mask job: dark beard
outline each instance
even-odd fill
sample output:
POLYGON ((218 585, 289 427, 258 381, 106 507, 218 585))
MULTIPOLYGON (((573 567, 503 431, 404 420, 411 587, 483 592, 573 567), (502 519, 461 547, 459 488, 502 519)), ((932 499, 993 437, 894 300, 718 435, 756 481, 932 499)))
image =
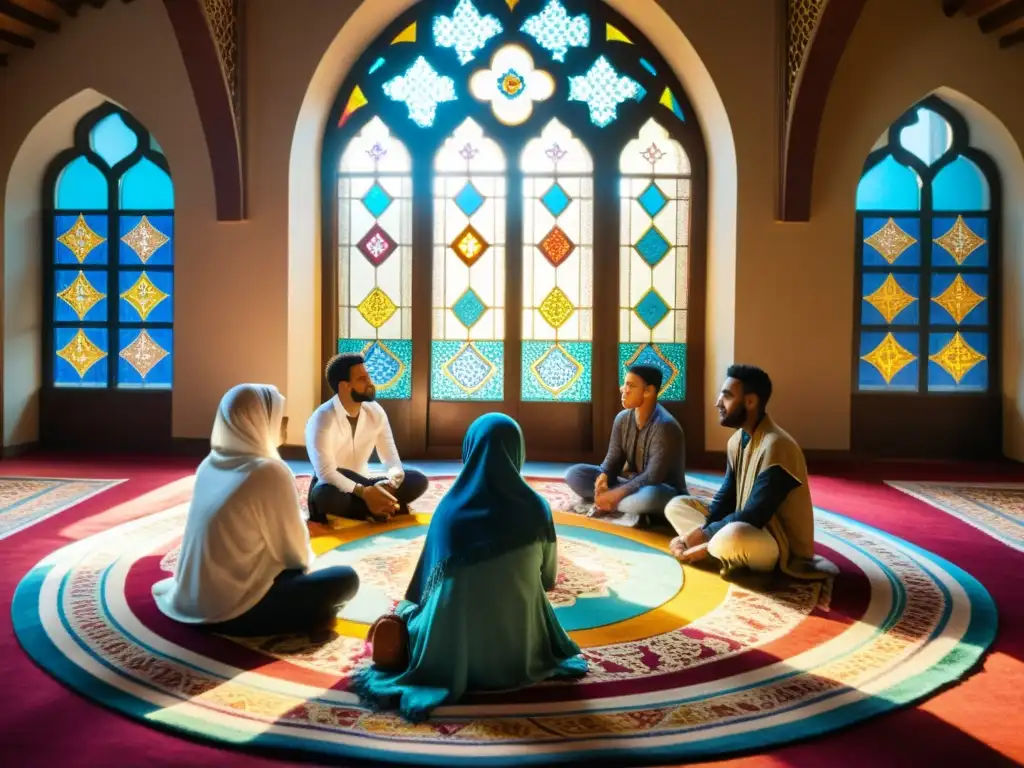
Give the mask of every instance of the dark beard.
POLYGON ((375 390, 370 390, 367 392, 360 393, 353 390, 351 395, 353 401, 358 403, 367 402, 373 402, 375 399, 375 390))
POLYGON ((726 415, 725 419, 721 420, 721 425, 725 427, 736 428, 741 427, 747 420, 748 412, 745 406, 739 406, 741 407, 734 412, 726 415))

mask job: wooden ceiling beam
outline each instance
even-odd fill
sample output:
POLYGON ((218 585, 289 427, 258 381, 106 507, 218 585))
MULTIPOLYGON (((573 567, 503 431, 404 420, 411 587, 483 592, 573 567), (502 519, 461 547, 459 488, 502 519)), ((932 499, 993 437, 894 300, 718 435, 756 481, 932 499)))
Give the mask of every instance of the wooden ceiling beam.
POLYGON ((0 54, 0 67, 6 67, 7 65, 7 55, 5 54, 0 54))
POLYGON ((72 17, 76 17, 79 9, 83 3, 83 0, 49 0, 49 2, 61 9, 66 14, 72 17))
POLYGON ((969 0, 943 0, 942 6, 944 14, 948 17, 952 17, 959 13, 964 8, 968 1, 969 0))
POLYGON ((4 29, 0 29, 0 41, 8 42, 12 45, 23 48, 33 48, 35 44, 34 40, 17 34, 4 29))
POLYGON ((966 15, 973 18, 989 12, 1010 1, 1011 0, 968 0, 961 11, 966 15))
POLYGON ((1024 42, 1024 29, 1019 29, 1011 34, 999 38, 999 47, 1005 49, 1024 42))
POLYGON ((986 34, 997 32, 1016 22, 1024 17, 1024 0, 1011 0, 1011 1, 984 15, 979 19, 978 24, 981 31, 986 34))
POLYGON ((106 0, 88 0, 89 4, 95 8, 100 9, 106 4, 106 0))
POLYGON ((59 31, 60 26, 57 22, 37 14, 32 11, 9 0, 0 0, 0 15, 5 15, 14 20, 22 23, 44 32, 55 33, 59 31))

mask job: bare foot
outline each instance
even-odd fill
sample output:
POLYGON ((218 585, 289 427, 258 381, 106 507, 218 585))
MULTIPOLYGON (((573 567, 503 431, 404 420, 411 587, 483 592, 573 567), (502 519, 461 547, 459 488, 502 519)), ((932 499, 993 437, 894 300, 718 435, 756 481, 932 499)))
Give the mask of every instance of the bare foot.
POLYGON ((681 537, 676 537, 670 542, 669 547, 671 554, 677 558, 681 557, 684 552, 685 552, 686 548, 685 544, 681 537))

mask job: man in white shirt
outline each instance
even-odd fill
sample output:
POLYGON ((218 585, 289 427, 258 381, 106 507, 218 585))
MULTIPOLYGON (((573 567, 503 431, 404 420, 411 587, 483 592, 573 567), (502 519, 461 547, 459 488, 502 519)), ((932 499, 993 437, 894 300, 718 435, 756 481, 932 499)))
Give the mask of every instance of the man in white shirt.
POLYGON ((430 481, 421 472, 403 469, 386 412, 375 400, 375 387, 366 368, 364 358, 357 354, 339 354, 332 358, 325 369, 325 377, 335 396, 318 407, 306 424, 305 442, 314 473, 308 497, 310 521, 325 523, 330 516, 361 520, 387 521, 394 513, 408 513, 408 505, 426 491, 430 481), (386 476, 370 478, 368 464, 374 448, 387 471, 386 476))

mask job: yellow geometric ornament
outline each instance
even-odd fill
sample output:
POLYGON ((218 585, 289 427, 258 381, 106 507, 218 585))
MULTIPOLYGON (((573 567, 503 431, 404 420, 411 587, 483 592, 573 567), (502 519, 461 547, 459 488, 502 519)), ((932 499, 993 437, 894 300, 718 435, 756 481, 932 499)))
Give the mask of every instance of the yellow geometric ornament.
POLYGON ((505 0, 506 4, 510 11, 514 11, 520 0, 505 0))
POLYGON ((83 320, 90 310, 103 299, 106 298, 106 294, 99 292, 88 280, 81 270, 75 280, 56 295, 65 302, 76 312, 80 320, 83 320))
POLYGON ((417 23, 413 22, 399 33, 389 44, 393 45, 405 43, 415 43, 417 39, 417 23))
POLYGON ((895 223, 894 219, 890 217, 885 225, 872 235, 863 241, 878 251, 891 265, 908 248, 918 241, 904 231, 895 223))
POLYGON ((105 239, 92 230, 85 221, 84 217, 80 214, 77 220, 67 231, 57 238, 58 242, 64 244, 75 256, 79 263, 83 262, 94 248, 103 243, 105 239))
POLYGON ((892 333, 888 333, 881 343, 870 353, 860 358, 875 367, 885 380, 887 384, 891 383, 892 379, 904 368, 918 358, 897 342, 892 333))
POLYGON ((566 323, 575 311, 575 307, 563 291, 556 286, 546 297, 538 308, 541 315, 548 324, 557 329, 566 323))
POLYGON ((168 237, 153 226, 145 215, 134 228, 120 239, 135 252, 143 263, 147 263, 152 254, 169 241, 168 237))
POLYGON ((965 223, 962 215, 958 215, 954 225, 942 236, 933 240, 952 256, 958 265, 962 265, 972 252, 985 243, 986 240, 975 234, 965 223))
POLYGON ((119 356, 127 362, 145 379, 148 373, 161 361, 168 356, 169 352, 156 343, 144 328, 135 339, 121 351, 119 356))
POLYGON ((619 42, 632 45, 633 41, 620 30, 611 24, 606 24, 606 40, 610 42, 619 42))
POLYGON ((82 379, 94 364, 108 356, 87 338, 83 330, 79 329, 75 335, 66 346, 57 352, 57 356, 69 363, 82 379))
POLYGON ((957 274, 953 282, 937 297, 933 297, 931 300, 948 312, 959 326, 972 310, 986 299, 976 292, 966 283, 961 275, 957 274))
POLYGON ((979 363, 987 359, 986 356, 973 349, 957 331, 954 336, 940 352, 930 356, 929 360, 936 363, 944 370, 959 384, 965 375, 979 363))
POLYGON ((386 293, 376 286, 362 301, 356 308, 364 319, 374 328, 378 329, 391 318, 398 308, 386 293))
POLYGON ((155 285, 148 277, 144 271, 131 288, 119 295, 137 311, 143 321, 145 321, 154 308, 169 296, 155 285))
POLYGON ((865 301, 874 306, 885 319, 887 324, 891 324, 901 311, 917 300, 899 285, 894 276, 891 272, 881 286, 871 294, 864 297, 865 301))

